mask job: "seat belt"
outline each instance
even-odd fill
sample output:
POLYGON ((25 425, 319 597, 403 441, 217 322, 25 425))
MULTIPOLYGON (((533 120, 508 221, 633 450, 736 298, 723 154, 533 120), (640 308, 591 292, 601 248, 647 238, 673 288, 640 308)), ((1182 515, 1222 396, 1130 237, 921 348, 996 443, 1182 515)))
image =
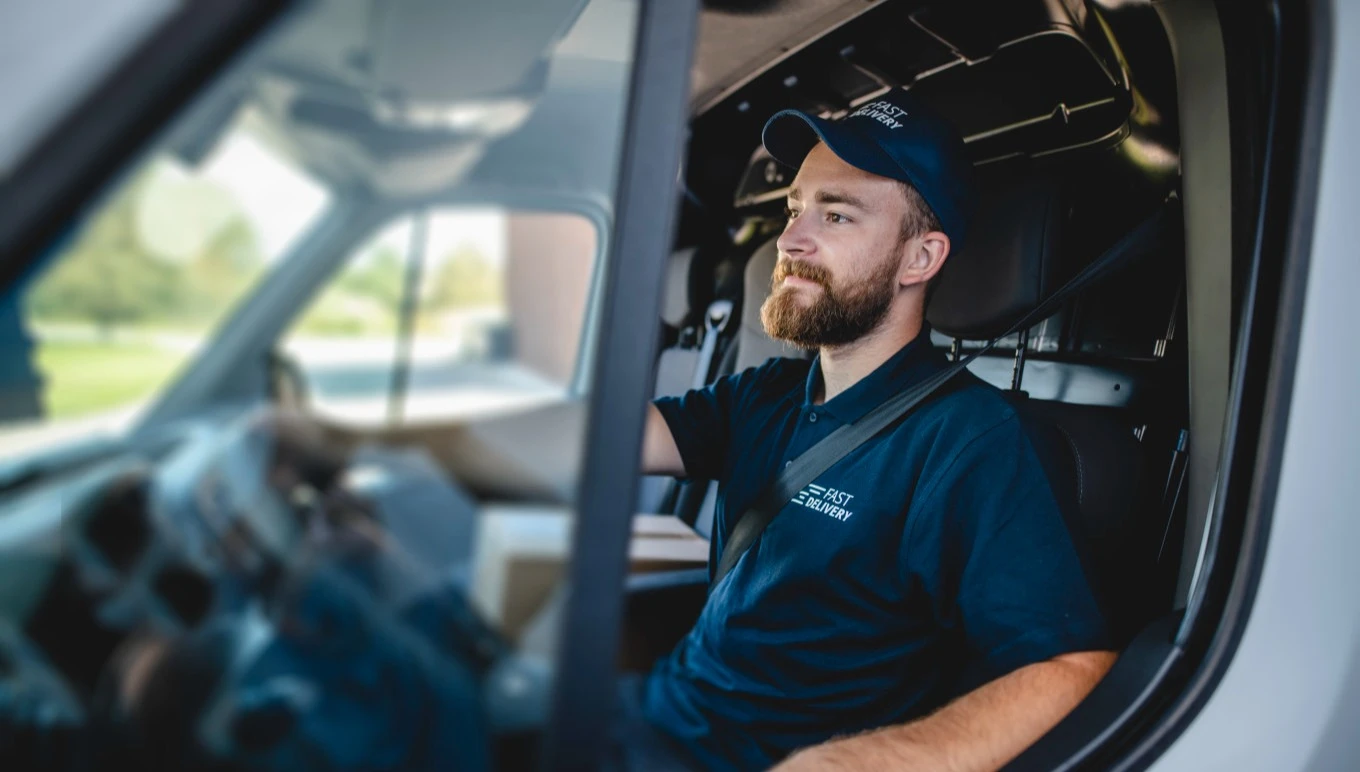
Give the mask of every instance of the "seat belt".
POLYGON ((727 540, 710 584, 713 588, 726 576, 784 506, 806 486, 863 443, 897 422, 965 369, 975 359, 991 350, 1003 339, 1052 315, 1066 302, 1089 285, 1124 265, 1134 256, 1141 255, 1159 236, 1173 206, 1168 201, 1047 298, 982 347, 911 388, 892 396, 855 422, 841 426, 789 463, 761 492, 738 520, 727 540))

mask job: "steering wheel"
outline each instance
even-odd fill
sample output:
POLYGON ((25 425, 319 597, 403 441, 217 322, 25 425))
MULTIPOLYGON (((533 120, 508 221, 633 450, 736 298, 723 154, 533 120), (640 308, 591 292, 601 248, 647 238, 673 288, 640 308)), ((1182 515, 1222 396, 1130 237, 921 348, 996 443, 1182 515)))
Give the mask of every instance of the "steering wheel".
POLYGON ((349 455, 307 417, 270 410, 246 416, 217 431, 192 435, 165 463, 122 470, 89 496, 93 511, 73 520, 79 537, 72 540, 80 582, 98 589, 96 613, 131 631, 101 678, 91 711, 90 740, 108 751, 101 760, 123 759, 141 768, 275 770, 490 769, 486 684, 510 648, 479 616, 457 588, 408 558, 364 502, 343 485, 349 455), (176 608, 165 570, 172 565, 183 573, 168 578, 199 583, 195 602, 176 608), (136 532, 130 540, 118 525, 136 532))
POLYGON ((224 432, 191 488, 198 518, 235 601, 185 645, 223 655, 220 682, 199 708, 195 734, 206 757, 249 769, 278 770, 486 769, 491 766, 481 678, 508 648, 472 609, 464 595, 406 555, 401 544, 390 538, 365 502, 343 486, 349 454, 305 415, 270 410, 245 417, 224 432))

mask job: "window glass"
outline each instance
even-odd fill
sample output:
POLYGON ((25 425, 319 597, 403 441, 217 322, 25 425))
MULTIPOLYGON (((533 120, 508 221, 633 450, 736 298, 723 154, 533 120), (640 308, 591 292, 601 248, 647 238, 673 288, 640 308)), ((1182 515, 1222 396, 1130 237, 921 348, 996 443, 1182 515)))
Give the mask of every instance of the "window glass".
POLYGON ((263 770, 478 769, 530 767, 549 707, 587 425, 589 352, 603 320, 591 310, 615 260, 607 251, 637 15, 633 0, 359 3, 322 0, 300 5, 233 62, 70 229, 39 271, 0 305, 0 553, 0 660, 43 672, 23 681, 25 705, 61 734, 32 748, 79 747, 92 758, 121 758, 134 768, 263 770))
POLYGON ((391 410, 389 401, 397 358, 397 332, 405 282, 412 253, 413 221, 405 216, 387 225, 357 249, 293 324, 281 348, 300 367, 308 405, 321 414, 347 422, 377 424, 385 422, 391 410))
POLYGON ((329 200, 328 190, 274 152, 260 139, 258 125, 247 112, 199 164, 192 165, 169 153, 157 154, 128 176, 53 258, 20 299, 21 329, 27 333, 33 391, 26 395, 15 393, 7 411, 0 408, 0 451, 37 449, 94 431, 122 431, 131 425, 283 253, 324 212, 329 200))
POLYGON ((331 419, 352 425, 415 424, 490 417, 571 399, 599 240, 594 223, 578 214, 477 207, 439 207, 394 220, 356 250, 290 328, 281 349, 300 369, 310 407, 331 419))
POLYGON ((405 420, 418 423, 454 416, 490 415, 568 399, 575 373, 597 245, 594 223, 574 214, 505 211, 461 212, 442 210, 429 216, 429 246, 412 351, 411 376, 403 412, 405 420))

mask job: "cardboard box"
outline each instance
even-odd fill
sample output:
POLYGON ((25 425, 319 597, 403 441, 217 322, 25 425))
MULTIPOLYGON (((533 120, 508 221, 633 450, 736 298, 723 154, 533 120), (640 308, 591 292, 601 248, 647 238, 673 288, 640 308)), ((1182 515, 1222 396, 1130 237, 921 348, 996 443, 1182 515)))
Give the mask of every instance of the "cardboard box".
MULTIPOLYGON (((495 505, 485 507, 480 514, 472 571, 471 596, 474 605, 490 622, 515 639, 529 622, 535 616, 560 585, 569 550, 573 521, 571 511, 556 507, 495 505)), ((703 567, 708 563, 709 542, 673 516, 643 514, 635 517, 630 552, 630 569, 633 573, 703 567)))

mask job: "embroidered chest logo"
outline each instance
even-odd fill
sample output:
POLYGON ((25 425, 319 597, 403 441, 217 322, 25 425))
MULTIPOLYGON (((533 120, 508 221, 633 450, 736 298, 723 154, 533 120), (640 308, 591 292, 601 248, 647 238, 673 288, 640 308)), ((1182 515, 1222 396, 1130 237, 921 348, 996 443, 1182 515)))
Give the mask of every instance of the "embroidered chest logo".
POLYGON ((793 502, 814 511, 822 513, 841 521, 849 519, 854 513, 846 508, 850 501, 855 498, 852 494, 832 488, 828 488, 814 484, 809 484, 803 488, 793 500, 793 502))

